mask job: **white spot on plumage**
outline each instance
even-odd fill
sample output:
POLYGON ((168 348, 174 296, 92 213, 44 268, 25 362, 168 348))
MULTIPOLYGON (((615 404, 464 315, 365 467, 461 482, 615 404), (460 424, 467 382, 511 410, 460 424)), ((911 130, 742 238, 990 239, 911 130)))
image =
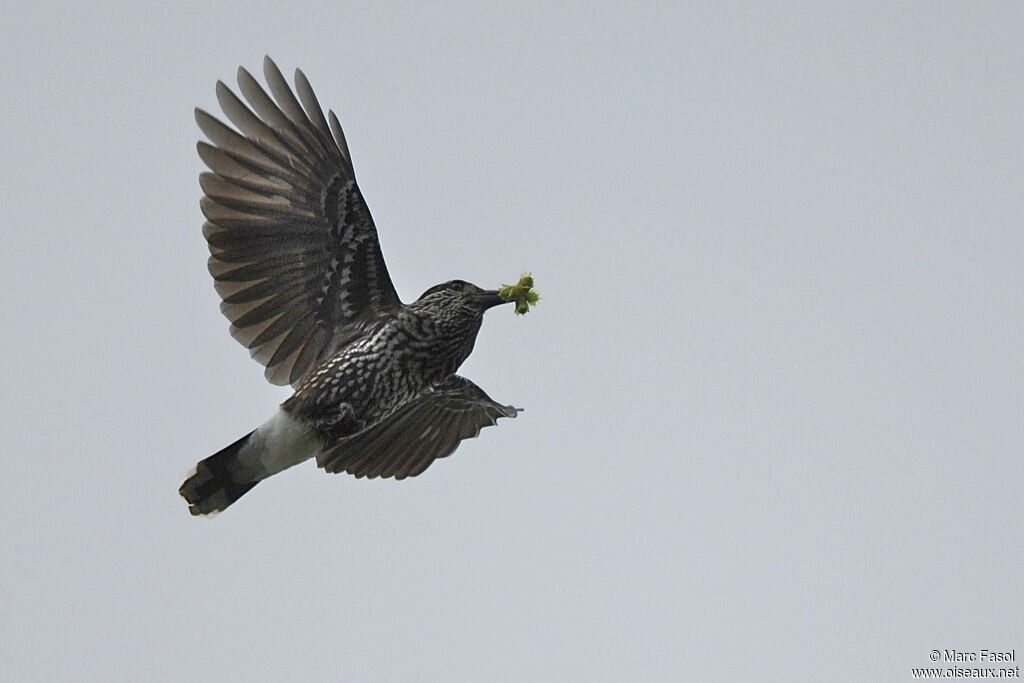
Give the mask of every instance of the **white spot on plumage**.
POLYGON ((308 424, 299 420, 282 410, 278 412, 256 430, 247 443, 238 453, 238 461, 241 468, 263 478, 284 470, 316 455, 323 448, 323 442, 308 424))

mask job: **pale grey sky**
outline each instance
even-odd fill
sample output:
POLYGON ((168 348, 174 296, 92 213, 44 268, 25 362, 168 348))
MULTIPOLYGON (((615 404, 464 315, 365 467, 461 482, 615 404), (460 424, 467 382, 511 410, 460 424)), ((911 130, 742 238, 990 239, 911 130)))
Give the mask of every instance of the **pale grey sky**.
POLYGON ((803 3, 261 3, 21 4, 6 7, 1 27, 3 255, 4 494, 0 503, 0 679, 15 681, 327 681, 906 681, 933 649, 1024 649, 1022 486, 1024 482, 1024 295, 1024 5, 1015 2, 803 3), (206 270, 192 106, 215 110, 214 81, 232 81, 238 64, 257 71, 266 52, 287 72, 303 67, 324 105, 339 112, 397 289, 406 300, 453 276, 492 286, 532 269, 545 300, 525 319, 493 310, 464 372, 498 400, 526 408, 412 481, 369 481, 322 474, 310 463, 268 481, 214 520, 192 519, 175 491, 188 467, 258 425, 286 396, 229 336, 206 270))

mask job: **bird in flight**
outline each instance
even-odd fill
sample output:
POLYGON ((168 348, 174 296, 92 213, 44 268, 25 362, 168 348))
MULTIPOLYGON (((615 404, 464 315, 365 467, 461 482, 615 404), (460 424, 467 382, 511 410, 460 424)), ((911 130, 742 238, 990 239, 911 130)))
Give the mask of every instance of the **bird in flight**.
POLYGON ((457 279, 430 287, 414 303, 402 303, 386 269, 373 220, 358 187, 346 139, 333 110, 326 118, 305 75, 296 69, 293 91, 269 56, 262 64, 269 94, 244 67, 238 70, 238 86, 245 103, 220 81, 215 88, 220 107, 237 130, 197 108, 196 121, 209 142, 198 142, 198 154, 210 171, 201 174, 203 230, 211 254, 208 264, 233 336, 265 367, 267 380, 296 390, 266 423, 199 463, 179 489, 194 516, 221 512, 264 479, 313 457, 323 470, 370 478, 415 476, 502 417, 515 418, 519 409, 497 403, 471 381, 454 374, 473 349, 485 310, 508 301, 496 290, 487 290, 457 279))

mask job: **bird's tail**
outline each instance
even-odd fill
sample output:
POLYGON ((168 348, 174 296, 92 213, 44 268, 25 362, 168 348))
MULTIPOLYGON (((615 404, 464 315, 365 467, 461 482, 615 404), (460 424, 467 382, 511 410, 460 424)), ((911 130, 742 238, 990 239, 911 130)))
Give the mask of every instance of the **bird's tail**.
POLYGON ((254 431, 250 433, 213 455, 197 463, 195 470, 183 483, 179 489, 179 494, 189 503, 189 510, 192 515, 205 515, 223 511, 258 483, 260 479, 253 480, 251 476, 246 476, 239 462, 239 452, 248 442, 254 431))

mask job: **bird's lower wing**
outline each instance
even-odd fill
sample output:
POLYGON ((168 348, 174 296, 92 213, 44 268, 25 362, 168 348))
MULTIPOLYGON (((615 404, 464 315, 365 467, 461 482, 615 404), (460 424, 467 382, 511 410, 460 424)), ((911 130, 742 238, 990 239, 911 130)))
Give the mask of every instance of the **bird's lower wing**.
POLYGON ((471 381, 454 375, 446 384, 411 401, 383 420, 349 437, 344 438, 317 456, 317 464, 329 472, 346 472, 357 477, 392 477, 399 479, 420 474, 436 460, 450 455, 464 439, 476 437, 482 428, 494 425, 500 417, 515 418, 519 409, 497 403, 471 381))

